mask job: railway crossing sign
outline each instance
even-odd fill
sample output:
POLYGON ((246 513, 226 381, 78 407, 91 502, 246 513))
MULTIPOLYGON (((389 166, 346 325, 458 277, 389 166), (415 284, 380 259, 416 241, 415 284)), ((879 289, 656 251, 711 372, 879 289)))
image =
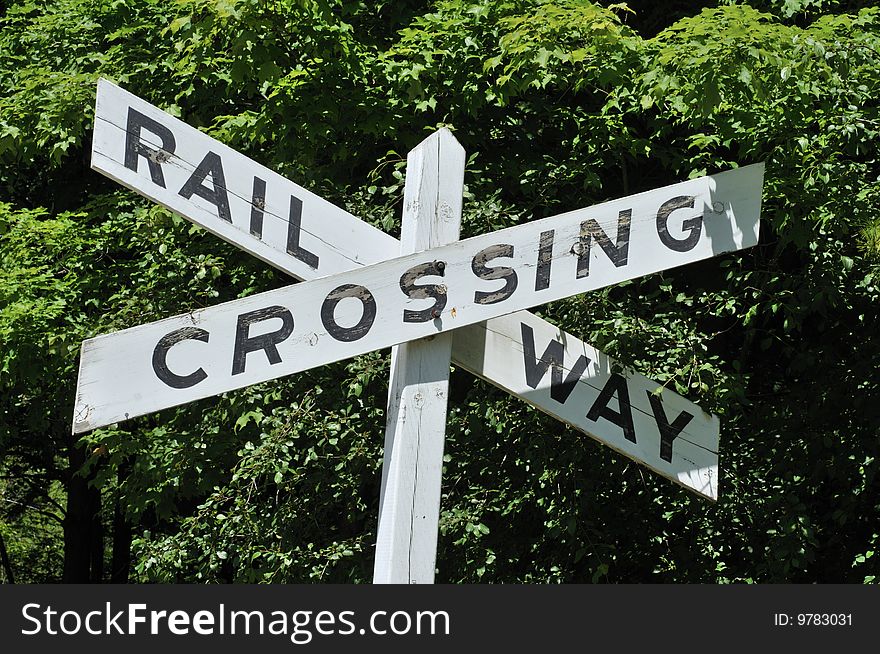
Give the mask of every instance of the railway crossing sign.
MULTIPOLYGON (((718 418, 633 371, 622 374, 607 356, 524 309, 608 285, 757 244, 763 165, 753 165, 660 188, 458 242, 465 154, 447 129, 435 133, 409 154, 402 243, 107 81, 99 81, 92 159, 92 167, 305 282, 84 341, 72 430, 76 433, 398 344, 393 356, 379 540, 382 545, 386 501, 400 475, 413 477, 407 458, 390 460, 388 451, 407 452, 394 438, 408 433, 406 412, 423 411, 445 425, 444 378, 414 378, 412 360, 431 360, 431 370, 447 372, 452 361, 707 498, 717 499, 718 418), (398 474, 389 482, 389 465, 398 474)), ((381 575, 377 555, 376 581, 430 581, 433 577, 433 553, 425 557, 424 571, 400 576, 390 563, 381 575)), ((439 507, 439 471, 430 501, 439 507)), ((409 547, 432 549, 416 540, 409 547)), ((442 427, 437 438, 442 458, 442 427)))

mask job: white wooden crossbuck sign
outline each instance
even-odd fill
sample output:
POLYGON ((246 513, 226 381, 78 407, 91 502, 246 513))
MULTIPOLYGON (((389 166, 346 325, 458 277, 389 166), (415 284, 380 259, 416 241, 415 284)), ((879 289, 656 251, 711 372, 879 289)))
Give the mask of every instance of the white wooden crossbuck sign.
POLYGON ((757 244, 764 165, 758 164, 677 184, 459 241, 465 153, 448 129, 438 130, 408 156, 401 242, 109 82, 99 80, 91 166, 304 282, 84 341, 82 349, 73 426, 74 434, 393 345, 374 581, 430 584, 434 576, 449 360, 708 499, 717 499, 719 420, 690 402, 633 371, 620 369, 609 357, 524 309, 634 278, 757 244))

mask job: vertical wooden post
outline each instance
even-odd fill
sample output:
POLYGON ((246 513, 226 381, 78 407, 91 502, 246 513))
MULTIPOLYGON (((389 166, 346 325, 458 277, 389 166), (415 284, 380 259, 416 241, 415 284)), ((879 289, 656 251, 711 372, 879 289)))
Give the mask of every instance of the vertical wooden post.
MULTIPOLYGON (((448 332, 396 346, 392 350, 391 371, 374 576, 374 583, 433 583, 436 558, 443 455, 452 335, 448 332)), ((401 255, 420 251, 457 241, 459 237, 465 161, 465 152, 449 130, 443 128, 426 139, 408 154, 401 239, 401 255)))

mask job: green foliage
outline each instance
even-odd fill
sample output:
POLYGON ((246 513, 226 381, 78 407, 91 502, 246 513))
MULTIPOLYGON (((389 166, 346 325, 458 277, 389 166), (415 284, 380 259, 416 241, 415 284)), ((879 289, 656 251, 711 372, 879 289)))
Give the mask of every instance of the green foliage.
POLYGON ((247 582, 364 581, 370 578, 369 560, 363 555, 370 551, 375 527, 375 486, 365 482, 376 477, 380 455, 374 435, 382 428, 380 403, 364 406, 357 398, 378 370, 388 373, 378 356, 352 363, 349 396, 335 399, 342 409, 328 412, 318 408, 315 398, 324 393, 319 384, 312 393, 294 399, 285 394, 292 407, 275 406, 268 415, 259 406, 241 414, 236 423, 239 441, 243 443, 228 479, 208 490, 204 499, 173 533, 147 532, 135 544, 139 562, 136 569, 143 579, 154 581, 181 581, 193 578, 204 581, 234 581, 247 582))
MULTIPOLYGON (((6 547, 15 583, 49 583, 56 579, 63 557, 63 543, 60 504, 64 497, 64 488, 57 481, 38 495, 30 491, 32 487, 27 483, 21 483, 20 477, 32 471, 0 468, 0 535, 6 547)), ((0 578, 9 583, 6 571, 0 568, 0 578)))
MULTIPOLYGON (((453 128, 469 153, 463 234, 478 234, 720 169, 767 162, 760 246, 553 304, 539 310, 549 319, 721 417, 721 499, 713 506, 459 370, 452 374, 437 579, 452 582, 685 582, 876 581, 878 536, 867 516, 877 515, 880 407, 878 330, 880 165, 874 144, 880 134, 880 10, 840 0, 601 4, 578 0, 453 0, 364 3, 323 1, 203 0, 108 2, 13 2, 0 20, 0 445, 6 499, 61 517, 63 489, 78 472, 105 497, 104 518, 117 507, 133 530, 134 576, 141 581, 364 582, 371 578, 388 368, 386 351, 89 433, 84 468, 74 462, 69 427, 79 343, 87 337, 279 286, 289 281, 237 250, 87 170, 95 81, 102 74, 392 233, 398 231, 407 150, 440 124, 453 128)), ((33 581, 58 577, 58 548, 38 552, 59 528, 42 513, 16 513, 4 503, 0 527, 14 559, 37 562, 33 581), (43 540, 28 538, 29 520, 39 522, 43 540)))

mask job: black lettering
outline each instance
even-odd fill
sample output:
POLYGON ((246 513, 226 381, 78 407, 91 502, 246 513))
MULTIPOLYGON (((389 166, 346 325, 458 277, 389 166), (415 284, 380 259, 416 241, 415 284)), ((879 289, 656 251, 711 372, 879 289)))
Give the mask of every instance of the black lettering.
POLYGON ((548 370, 552 365, 550 394, 551 398, 562 404, 566 402, 591 360, 582 354, 563 380, 564 345, 555 339, 551 340, 540 359, 536 359, 536 350, 533 330, 526 323, 521 323, 521 327, 526 381, 529 387, 536 389, 548 370))
POLYGON ((631 442, 636 443, 636 438, 631 404, 629 398, 626 379, 615 372, 611 376, 587 414, 587 418, 593 421, 603 418, 622 428, 624 437, 631 442), (608 403, 616 393, 620 411, 615 411, 608 407, 608 403))
POLYGON ((216 206, 219 218, 231 223, 232 220, 224 173, 221 158, 216 153, 209 151, 205 156, 179 191, 179 195, 189 200, 193 195, 197 195, 216 206), (211 178, 211 189, 203 184, 209 174, 211 178))
POLYGON ((294 320, 290 311, 282 306, 276 305, 242 314, 238 316, 232 364, 232 375, 242 374, 245 370, 247 354, 258 350, 264 351, 270 364, 279 364, 282 360, 276 346, 289 337, 294 330, 294 320), (255 323, 276 318, 280 319, 283 323, 278 330, 253 337, 249 336, 250 326, 255 323))
POLYGON ((474 300, 477 304, 488 305, 498 303, 510 297, 516 289, 518 284, 518 278, 514 269, 509 267, 487 267, 486 263, 494 259, 504 257, 509 258, 514 256, 514 246, 507 244, 491 245, 482 250, 473 257, 471 266, 473 273, 479 278, 488 281, 502 279, 506 282, 501 289, 491 292, 475 291, 474 300))
POLYGON ((124 163, 125 167, 137 172, 140 156, 146 159, 152 182, 163 188, 166 188, 161 163, 167 161, 174 152, 176 147, 175 138, 169 128, 130 107, 129 107, 127 119, 124 163), (162 141, 161 149, 154 149, 146 146, 141 139, 141 131, 144 129, 154 134, 162 141))
POLYGON ((250 219, 250 233, 258 238, 261 238, 266 200, 266 181, 255 176, 253 182, 250 219))
POLYGON ((209 342, 209 331, 194 327, 185 327, 167 334, 161 338, 154 349, 152 357, 152 366, 157 378, 172 388, 181 389, 191 387, 206 379, 208 375, 201 367, 191 374, 185 375, 179 375, 170 371, 167 364, 167 352, 176 344, 185 340, 196 340, 205 343, 209 342))
POLYGON ((578 255, 577 272, 576 277, 580 279, 589 275, 590 255, 593 239, 595 239, 614 265, 617 268, 627 265, 632 211, 628 209, 619 212, 618 218, 616 243, 614 245, 608 236, 595 219, 589 219, 582 222, 581 227, 578 255))
POLYGON ((344 284, 331 291, 324 300, 320 312, 322 323, 329 334, 338 341, 349 342, 357 340, 366 335, 373 324, 377 313, 377 307, 375 299, 368 289, 360 285, 344 284), (342 327, 336 322, 334 314, 336 307, 341 300, 350 297, 358 299, 363 304, 363 312, 360 321, 352 327, 342 327))
POLYGON ((656 422, 658 426, 661 439, 660 448, 660 457, 668 462, 672 463, 672 452, 673 442, 695 416, 686 411, 682 411, 671 425, 668 421, 661 398, 657 394, 647 391, 648 396, 656 422))
POLYGON ((685 239, 680 240, 673 238, 669 232, 667 223, 671 213, 677 210, 687 208, 694 208, 695 196, 678 196, 665 202, 660 208, 657 214, 656 221, 658 235, 662 243, 671 250, 679 252, 687 252, 694 248, 699 240, 702 232, 703 218, 702 214, 685 219, 682 223, 682 229, 690 232, 685 239))
POLYGON ((312 268, 317 269, 319 265, 319 257, 313 253, 300 246, 300 239, 302 215, 302 201, 294 196, 290 196, 290 201, 287 252, 312 268))
POLYGON ((430 307, 419 311, 403 310, 403 321, 414 323, 426 322, 439 316, 447 304, 447 295, 445 286, 436 284, 420 285, 415 284, 416 280, 423 276, 432 275, 445 276, 445 263, 440 260, 413 266, 401 276, 399 283, 402 292, 412 299, 420 299, 433 298, 436 302, 430 307))
POLYGON ((535 291, 543 290, 548 288, 550 284, 550 278, 552 259, 552 253, 555 230, 549 230, 541 233, 539 241, 539 250, 536 270, 535 291))

